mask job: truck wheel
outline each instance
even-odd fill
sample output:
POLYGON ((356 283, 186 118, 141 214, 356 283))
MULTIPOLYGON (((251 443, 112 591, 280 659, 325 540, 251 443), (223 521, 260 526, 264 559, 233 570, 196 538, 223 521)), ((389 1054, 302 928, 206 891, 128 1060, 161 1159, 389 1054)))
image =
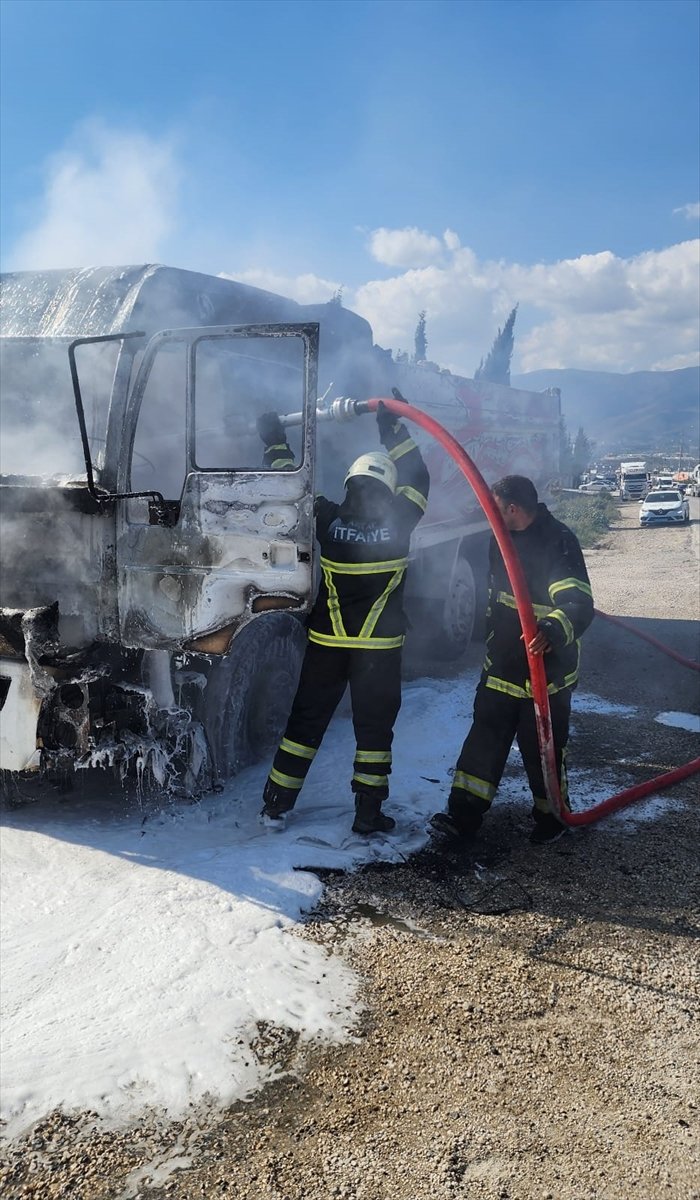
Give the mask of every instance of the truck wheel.
POLYGON ((218 780, 223 782, 245 767, 273 753, 284 730, 295 692, 306 642, 305 629, 298 619, 287 613, 274 613, 252 622, 235 639, 228 654, 213 665, 208 678, 205 699, 205 726, 218 780))
POLYGON ((471 565, 465 557, 458 555, 454 563, 442 609, 436 616, 437 630, 431 641, 431 650, 436 658, 445 661, 459 657, 466 652, 473 632, 476 607, 476 589, 474 576, 471 565))

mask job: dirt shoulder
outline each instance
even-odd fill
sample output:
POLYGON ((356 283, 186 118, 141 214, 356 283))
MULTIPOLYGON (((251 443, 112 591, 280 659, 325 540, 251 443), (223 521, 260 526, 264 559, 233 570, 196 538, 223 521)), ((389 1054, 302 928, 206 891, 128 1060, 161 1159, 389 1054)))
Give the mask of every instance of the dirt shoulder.
MULTIPOLYGON (((234 1197, 238 1200, 588 1200, 689 1200, 700 1197, 698 1062, 698 938, 697 846, 700 840, 697 781, 681 784, 645 819, 616 819, 581 829, 547 849, 529 846, 526 792, 521 810, 495 804, 476 850, 446 857, 426 850, 401 866, 379 866, 354 875, 327 874, 324 902, 298 933, 348 957, 364 983, 365 1009, 351 1043, 305 1052, 281 1030, 261 1029, 257 1054, 279 1065, 281 1078, 258 1095, 222 1114, 193 1113, 188 1122, 147 1121, 120 1135, 55 1115, 8 1152, 2 1179, 4 1197, 69 1197, 91 1200, 234 1197)), ((587 636, 582 690, 638 707, 634 721, 612 712, 580 711, 574 719, 570 755, 574 765, 626 785, 698 755, 696 735, 657 722, 659 711, 700 712, 697 675, 599 619, 587 636)), ((688 528, 638 530, 636 507, 625 506, 606 546, 587 553, 596 603, 602 611, 629 616, 685 655, 697 656, 697 501, 688 528)))

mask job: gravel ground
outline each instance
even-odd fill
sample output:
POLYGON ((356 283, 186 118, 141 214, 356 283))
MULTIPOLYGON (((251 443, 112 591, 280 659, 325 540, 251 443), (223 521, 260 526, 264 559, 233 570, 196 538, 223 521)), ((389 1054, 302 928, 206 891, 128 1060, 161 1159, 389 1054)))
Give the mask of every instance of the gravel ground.
MULTIPOLYGON (((258 1056, 279 1065, 280 1078, 251 1101, 222 1112, 194 1112, 186 1123, 148 1117, 128 1131, 107 1131, 89 1113, 79 1118, 56 1113, 6 1150, 0 1179, 5 1199, 150 1200, 233 1197, 237 1200, 424 1200, 689 1200, 700 1197, 698 1061, 698 787, 693 779, 672 789, 673 803, 646 820, 612 820, 577 831, 547 849, 528 845, 525 791, 522 811, 495 806, 476 849, 440 857, 428 849, 400 866, 380 866, 352 875, 327 873, 324 901, 298 933, 345 955, 364 982, 365 1007, 352 1042, 303 1052, 284 1030, 260 1027, 258 1056)), ((582 689, 640 707, 639 720, 581 711, 575 718, 570 755, 573 764, 610 775, 624 757, 620 787, 697 756, 697 737, 654 721, 659 710, 700 711, 697 676, 600 618, 586 636, 582 689)), ((685 655, 698 658, 698 501, 690 528, 639 530, 636 506, 625 505, 606 546, 587 553, 597 608, 625 617, 685 655)))

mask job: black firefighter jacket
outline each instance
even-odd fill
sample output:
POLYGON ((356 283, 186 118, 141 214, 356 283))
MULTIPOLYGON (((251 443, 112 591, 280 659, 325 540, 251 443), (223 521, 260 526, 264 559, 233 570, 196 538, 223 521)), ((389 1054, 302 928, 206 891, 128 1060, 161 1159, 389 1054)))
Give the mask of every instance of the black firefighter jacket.
MULTIPOLYGON (((321 497, 316 500, 316 534, 320 547, 321 578, 318 593, 308 621, 308 640, 323 646, 348 649, 378 650, 400 647, 403 643, 406 625, 402 602, 411 534, 425 511, 429 489, 429 476, 419 449, 404 425, 398 422, 382 441, 397 470, 397 490, 390 507, 381 519, 359 521, 346 511, 345 506, 321 497)), ((293 460, 289 447, 277 446, 266 450, 267 465, 273 467, 288 466, 293 460)))
MULTIPOLYGON (((544 504, 539 503, 535 519, 527 529, 510 533, 526 578, 538 627, 546 633, 552 647, 543 659, 550 693, 577 686, 581 636, 591 623, 594 613, 592 593, 582 552, 576 536, 552 515, 544 504)), ((489 605, 487 615, 486 657, 484 667, 486 687, 519 698, 531 696, 527 656, 512 588, 496 541, 492 537, 489 551, 490 569, 489 605)))

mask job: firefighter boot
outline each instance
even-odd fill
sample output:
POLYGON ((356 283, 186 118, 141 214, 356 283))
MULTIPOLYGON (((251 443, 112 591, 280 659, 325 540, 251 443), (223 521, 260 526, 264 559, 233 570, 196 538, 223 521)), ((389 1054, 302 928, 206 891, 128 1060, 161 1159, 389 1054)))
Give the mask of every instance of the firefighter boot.
POLYGON ((541 811, 533 807, 534 826, 529 836, 529 841, 536 845, 545 845, 559 840, 567 831, 568 827, 558 820, 554 814, 541 811))
POLYGON ((396 823, 394 819, 381 813, 382 800, 369 793, 357 792, 355 796, 355 818, 352 828, 352 832, 368 835, 388 832, 394 828, 396 823))
POLYGON ((475 837, 482 823, 484 813, 489 807, 488 803, 475 796, 470 795, 465 799, 462 794, 454 797, 451 793, 448 804, 448 813, 438 812, 431 817, 429 823, 435 833, 455 841, 469 841, 475 837))
POLYGON ((264 804, 260 816, 263 824, 269 828, 281 830, 285 827, 287 814, 293 809, 296 798, 296 792, 277 786, 268 778, 264 788, 263 797, 264 804))

